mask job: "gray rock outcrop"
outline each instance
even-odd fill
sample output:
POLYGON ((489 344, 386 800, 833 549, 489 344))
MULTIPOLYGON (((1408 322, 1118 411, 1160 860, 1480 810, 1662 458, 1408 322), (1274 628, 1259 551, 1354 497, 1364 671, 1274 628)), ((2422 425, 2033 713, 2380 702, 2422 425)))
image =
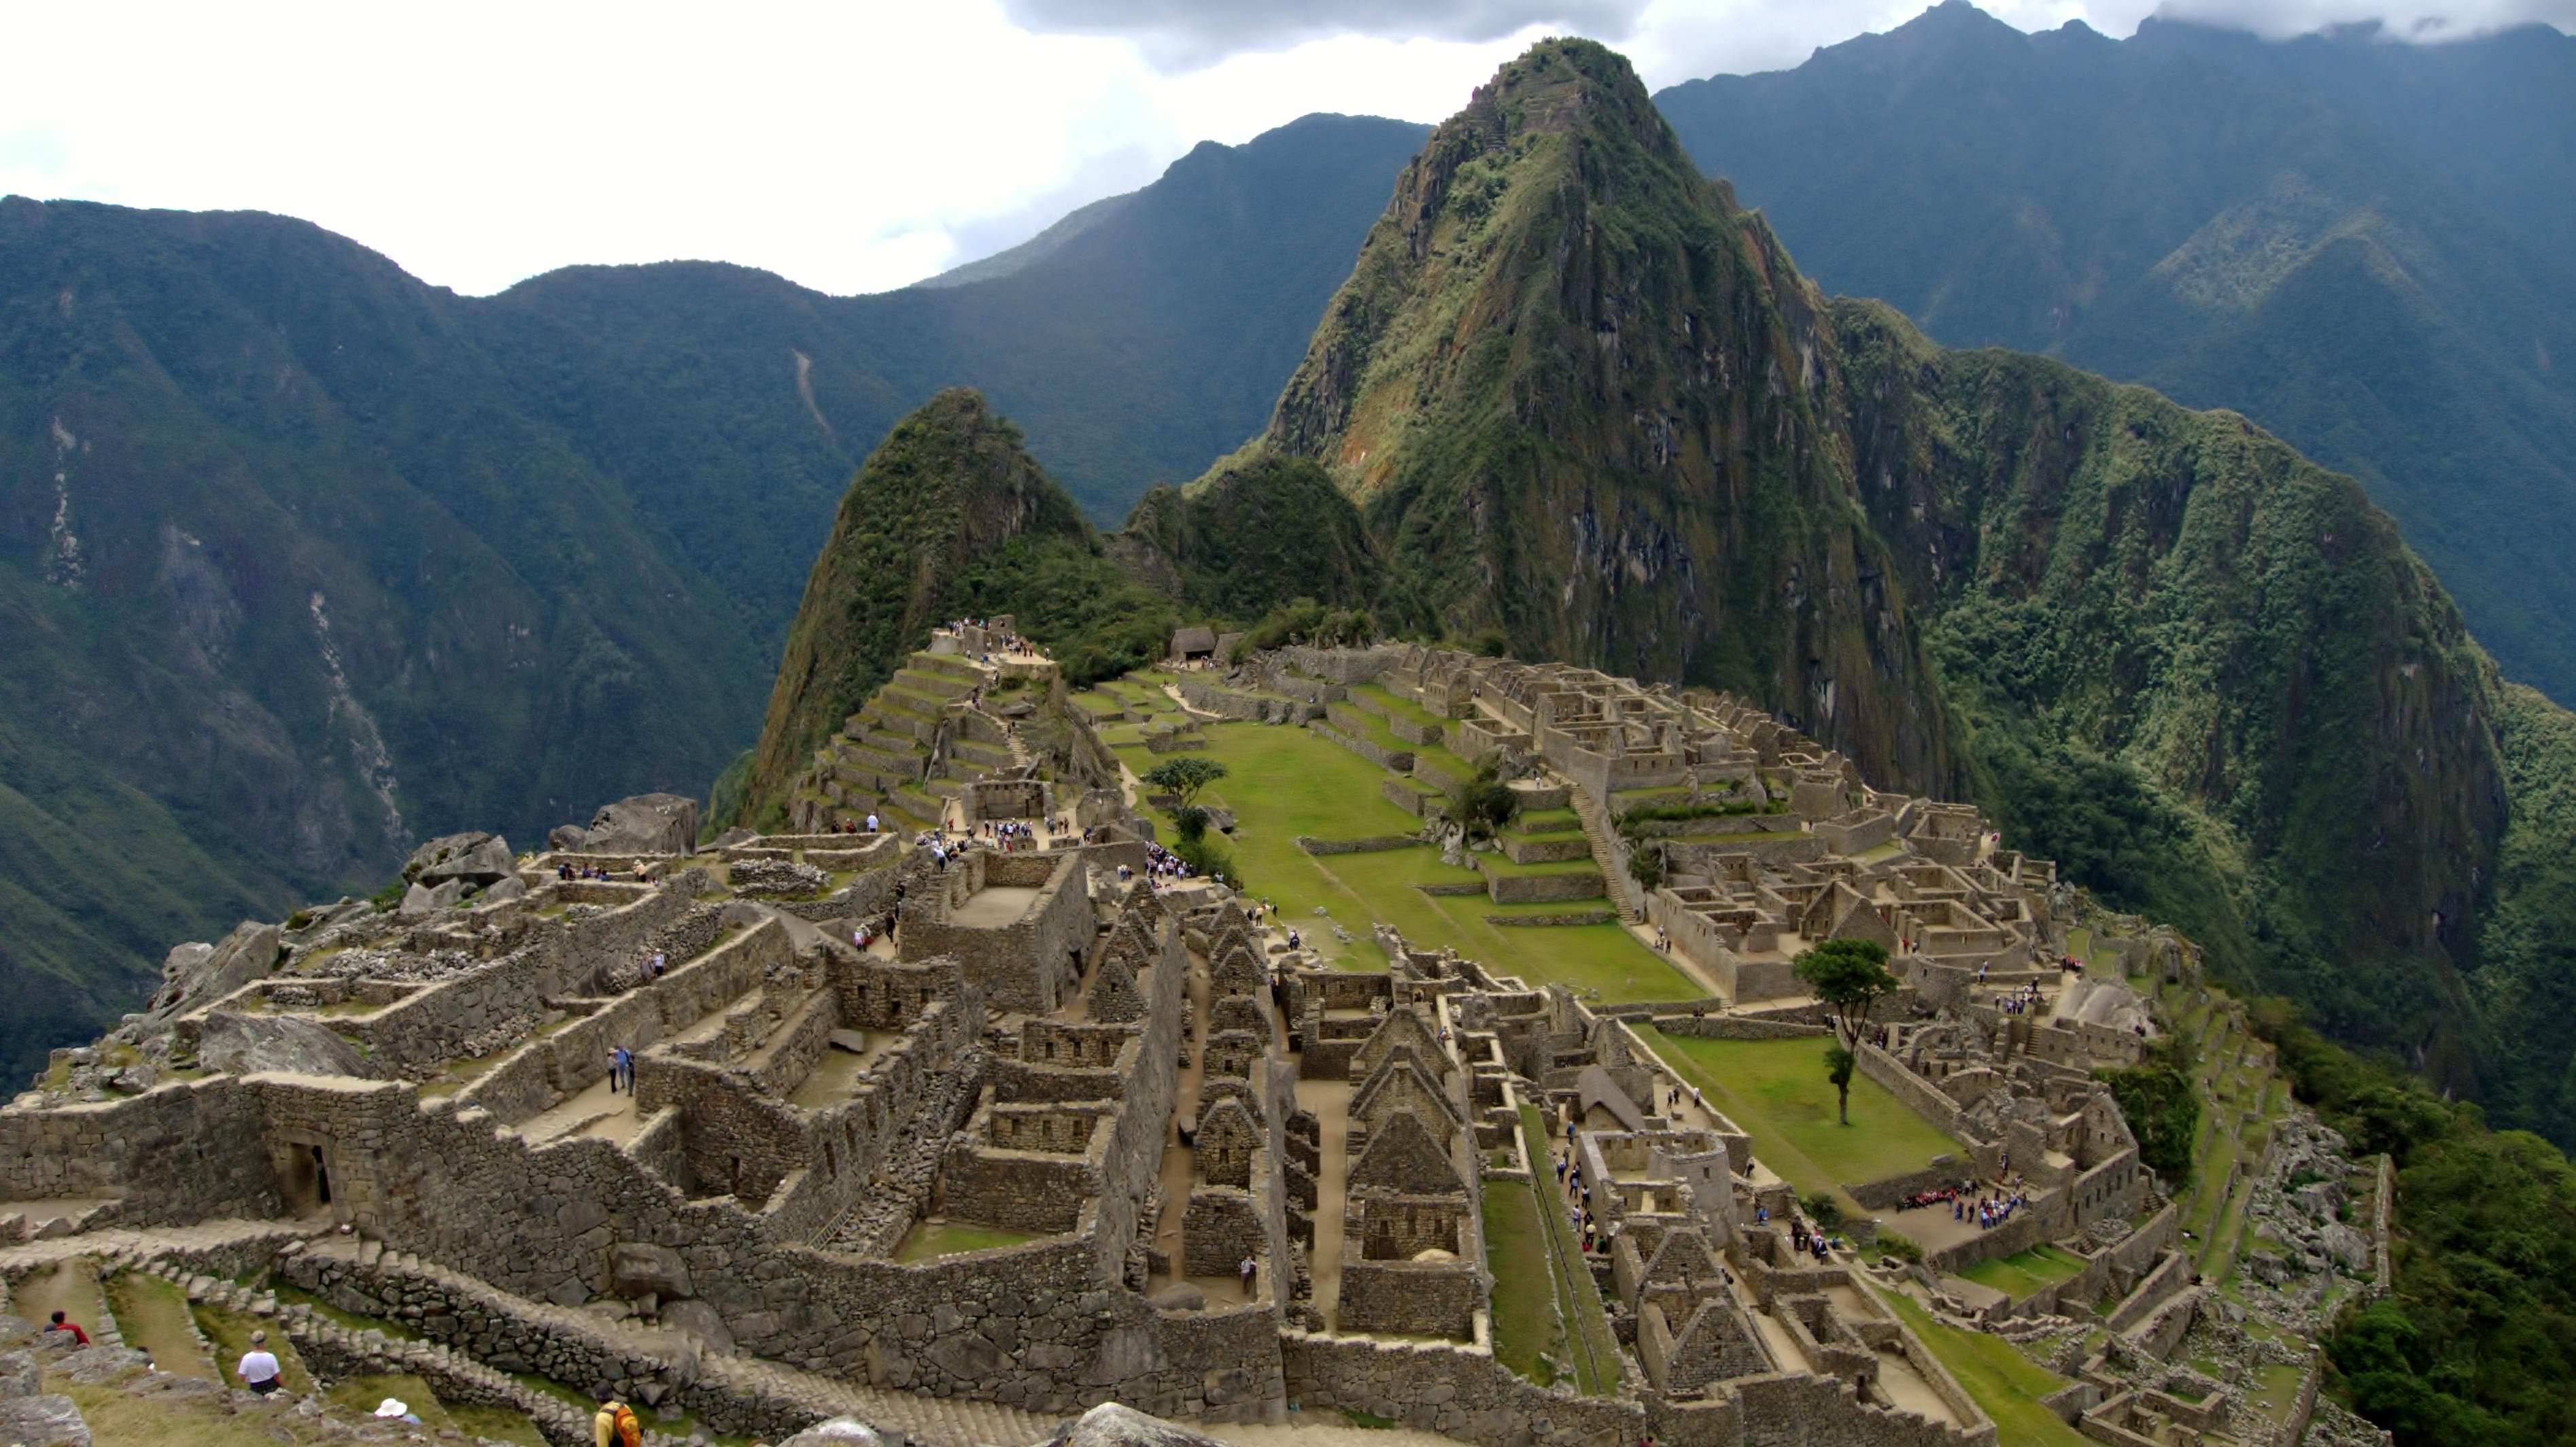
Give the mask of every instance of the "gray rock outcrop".
POLYGON ((650 1295, 667 1300, 695 1295, 689 1271, 678 1252, 668 1247, 646 1243, 620 1242, 612 1249, 611 1270, 614 1294, 631 1299, 650 1295))
POLYGON ((40 1374, 32 1351, 21 1349, 0 1354, 0 1400, 13 1400, 37 1395, 40 1387, 40 1374))
POLYGON ((901 1434, 890 1436, 867 1424, 850 1417, 836 1417, 814 1425, 785 1440, 779 1447, 900 1447, 901 1434))
POLYGON ((243 921, 218 944, 189 943, 178 946, 165 957, 163 983, 152 999, 149 1014, 156 1019, 167 1019, 220 998, 272 972, 277 964, 282 931, 278 924, 243 921))
POLYGON ((71 1397, 59 1395, 35 1395, 0 1401, 0 1440, 21 1447, 91 1447, 92 1439, 83 1417, 71 1397))
POLYGON ((249 1015, 226 1010, 208 1016, 200 1038, 199 1057, 207 1069, 239 1074, 270 1072, 379 1078, 382 1073, 347 1040, 322 1025, 298 1018, 249 1015))
POLYGON ((449 835, 427 842, 413 852, 402 871, 407 881, 432 886, 453 879, 486 886, 512 873, 515 860, 504 837, 480 831, 449 835))
POLYGON ((1103 1403, 1057 1429, 1045 1442, 1043 1447, 1223 1447, 1219 1440, 1116 1403, 1103 1403))
POLYGON ((410 885, 396 911, 397 918, 408 920, 419 918, 456 905, 463 897, 466 882, 456 879, 448 879, 433 886, 420 883, 410 885))
POLYGON ((630 797, 600 808, 585 831, 582 848, 593 853, 686 853, 694 850, 699 826, 697 800, 673 794, 655 793, 630 797))
POLYGON ((678 1330, 695 1339, 707 1351, 727 1356, 735 1350, 734 1340, 717 1309, 706 1301, 691 1299, 663 1303, 659 1313, 662 1324, 678 1330))

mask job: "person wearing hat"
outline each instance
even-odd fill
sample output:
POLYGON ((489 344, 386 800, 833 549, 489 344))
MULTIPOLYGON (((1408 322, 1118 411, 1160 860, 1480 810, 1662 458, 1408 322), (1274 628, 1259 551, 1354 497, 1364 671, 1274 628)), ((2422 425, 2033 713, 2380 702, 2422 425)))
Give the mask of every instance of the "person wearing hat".
POLYGON ((630 1407, 616 1399, 611 1389, 602 1385, 596 1393, 600 1408, 594 1418, 594 1447, 641 1447, 642 1435, 640 1423, 630 1407))
POLYGON ((264 1396, 276 1392, 281 1386, 279 1360, 266 1347, 267 1336, 264 1330, 256 1330, 251 1336, 249 1349, 239 1361, 237 1375, 244 1389, 264 1396))
POLYGON ((396 1398, 389 1397, 382 1400, 372 1414, 376 1419, 397 1420, 416 1425, 421 1423, 422 1419, 408 1408, 407 1404, 396 1398))

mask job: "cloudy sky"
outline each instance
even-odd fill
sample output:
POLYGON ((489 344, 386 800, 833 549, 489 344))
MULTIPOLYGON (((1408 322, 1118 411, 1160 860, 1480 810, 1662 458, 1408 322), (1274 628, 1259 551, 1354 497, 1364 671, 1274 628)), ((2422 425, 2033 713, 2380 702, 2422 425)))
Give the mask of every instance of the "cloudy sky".
MULTIPOLYGON (((1013 243, 1080 202, 1144 184, 1200 139, 1236 143, 1311 110, 1438 120, 1502 61, 1543 33, 1582 32, 1621 46, 1654 87, 1697 76, 1795 66, 1816 46, 1903 22, 1927 0, 744 0, 723 4, 457 0, 435 7, 329 3, 17 4, 5 7, 12 62, 0 95, 0 192, 187 209, 254 208, 305 217, 376 248, 425 280, 480 294, 565 263, 714 258, 767 268, 835 294, 888 289, 1013 243)), ((2282 34, 2367 16, 2413 31, 2466 31, 2529 18, 2576 24, 2576 0, 2162 0, 2162 10, 2282 34)), ((2124 37, 2160 0, 1991 0, 1986 8, 2027 30, 2079 19, 2124 37)))

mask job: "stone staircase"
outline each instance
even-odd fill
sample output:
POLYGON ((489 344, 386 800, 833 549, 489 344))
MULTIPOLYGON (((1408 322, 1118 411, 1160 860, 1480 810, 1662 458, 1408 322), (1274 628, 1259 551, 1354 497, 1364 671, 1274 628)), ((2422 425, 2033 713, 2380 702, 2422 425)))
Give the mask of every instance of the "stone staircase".
POLYGON ((1579 818, 1594 859, 1601 872, 1607 894, 1626 922, 1642 923, 1646 916, 1644 891, 1628 870, 1628 848, 1617 836, 1600 805, 1580 785, 1569 785, 1568 797, 1579 818))

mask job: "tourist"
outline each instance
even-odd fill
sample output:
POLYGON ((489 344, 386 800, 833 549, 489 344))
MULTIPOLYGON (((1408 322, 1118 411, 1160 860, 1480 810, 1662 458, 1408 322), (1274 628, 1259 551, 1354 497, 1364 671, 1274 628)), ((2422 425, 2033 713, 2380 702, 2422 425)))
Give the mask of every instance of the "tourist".
POLYGON ((76 1347, 85 1347, 91 1344, 85 1331, 78 1324, 68 1321, 64 1310, 54 1310, 44 1331, 69 1333, 76 1347))
POLYGON ((867 833, 874 834, 880 832, 880 816, 872 811, 866 816, 865 825, 867 833))
POLYGON ((616 1399, 610 1388, 601 1387, 596 1394, 599 1405, 593 1424, 593 1447, 642 1447, 642 1430, 639 1421, 632 1409, 616 1399))
POLYGON ((255 1330, 250 1339, 250 1348, 239 1361, 237 1375, 244 1389, 263 1396, 272 1394, 280 1388, 281 1369, 277 1357, 265 1347, 267 1337, 264 1330, 255 1330))
POLYGON ((1256 1263, 1253 1257, 1248 1253, 1239 1261, 1238 1268, 1242 1289, 1247 1299, 1251 1297, 1253 1289, 1253 1281, 1256 1270, 1256 1263))
POLYGON ((608 1073, 609 1085, 612 1095, 618 1093, 621 1087, 623 1047, 612 1046, 608 1052, 610 1069, 608 1073))

